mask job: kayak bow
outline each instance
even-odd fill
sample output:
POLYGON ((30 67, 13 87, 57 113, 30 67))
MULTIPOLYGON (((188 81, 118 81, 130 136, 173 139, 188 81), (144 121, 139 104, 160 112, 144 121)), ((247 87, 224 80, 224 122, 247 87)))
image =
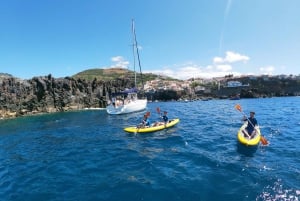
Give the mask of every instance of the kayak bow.
POLYGON ((261 136, 261 132, 260 131, 259 126, 255 126, 255 130, 256 132, 254 136, 250 139, 247 130, 246 132, 246 128, 248 124, 247 120, 241 127, 238 132, 237 137, 238 141, 243 144, 245 145, 252 146, 258 145, 260 141, 261 136))

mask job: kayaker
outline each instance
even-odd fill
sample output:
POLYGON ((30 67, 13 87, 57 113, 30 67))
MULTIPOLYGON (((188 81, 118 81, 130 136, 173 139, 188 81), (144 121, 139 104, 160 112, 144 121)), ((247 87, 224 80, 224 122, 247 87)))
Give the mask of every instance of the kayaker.
POLYGON ((162 118, 164 122, 164 124, 167 124, 168 122, 167 112, 165 110, 164 113, 162 117, 162 118))
POLYGON ((250 117, 248 119, 245 115, 243 118, 244 121, 248 121, 248 126, 247 124, 246 131, 247 131, 249 136, 250 136, 250 138, 255 134, 255 130, 254 127, 258 124, 256 118, 254 117, 255 113, 256 112, 251 111, 250 113, 250 117))
POLYGON ((162 122, 156 122, 152 125, 155 126, 165 125, 165 127, 168 122, 167 112, 165 110, 163 114, 164 115, 160 114, 161 115, 163 116, 160 116, 160 118, 164 121, 162 122))
POLYGON ((143 118, 141 123, 136 127, 139 128, 143 128, 148 126, 149 127, 150 126, 150 122, 148 118, 148 115, 145 114, 143 118))

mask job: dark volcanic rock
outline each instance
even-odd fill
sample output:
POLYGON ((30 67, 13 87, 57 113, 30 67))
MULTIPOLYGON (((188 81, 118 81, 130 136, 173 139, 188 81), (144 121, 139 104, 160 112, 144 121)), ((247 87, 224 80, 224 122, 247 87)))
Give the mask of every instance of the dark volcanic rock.
POLYGON ((45 113, 61 111, 76 110, 87 108, 100 108, 106 107, 106 97, 109 93, 120 91, 132 86, 132 83, 128 80, 124 79, 120 79, 109 81, 97 81, 99 80, 87 81, 68 77, 55 79, 51 75, 45 76, 35 77, 29 80, 23 80, 9 76, 0 76, 0 111, 1 113, 0 118, 7 118, 38 113, 45 113))

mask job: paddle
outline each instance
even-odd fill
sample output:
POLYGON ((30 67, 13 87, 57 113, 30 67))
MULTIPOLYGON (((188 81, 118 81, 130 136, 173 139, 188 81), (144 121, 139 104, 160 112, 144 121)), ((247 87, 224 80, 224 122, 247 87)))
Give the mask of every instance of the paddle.
MULTIPOLYGON (((165 128, 167 124, 167 121, 166 123, 163 117, 159 107, 156 108, 158 114, 160 115, 160 118, 162 118, 164 123, 165 128)), ((164 116, 165 114, 167 112, 164 112, 164 116)))
MULTIPOLYGON (((161 113, 160 112, 160 108, 158 107, 157 106, 156 110, 159 115, 159 119, 160 119, 161 113)), ((156 121, 155 126, 157 126, 161 123, 157 122, 156 121)))
POLYGON ((160 108, 158 107, 157 106, 156 110, 159 115, 160 113, 160 108))
POLYGON ((156 110, 159 115, 159 118, 160 120, 162 115, 159 107, 157 107, 156 110))
POLYGON ((150 112, 148 110, 148 113, 147 111, 145 115, 148 117, 150 116, 150 112))
MULTIPOLYGON (((242 111, 242 107, 238 104, 236 104, 235 107, 235 109, 239 111, 246 117, 248 121, 253 127, 254 129, 255 127, 254 126, 247 116, 248 115, 244 115, 246 114, 242 111)), ((261 135, 260 140, 263 145, 268 145, 269 144, 265 137, 261 135)))

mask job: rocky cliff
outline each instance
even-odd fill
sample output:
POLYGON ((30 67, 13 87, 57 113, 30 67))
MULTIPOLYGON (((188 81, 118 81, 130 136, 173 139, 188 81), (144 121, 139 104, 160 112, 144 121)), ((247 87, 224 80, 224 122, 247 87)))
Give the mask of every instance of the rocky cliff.
POLYGON ((29 80, 23 80, 9 76, 2 76, 0 79, 0 118, 8 118, 39 113, 47 113, 61 111, 77 110, 87 108, 97 108, 106 106, 106 96, 111 93, 120 91, 127 87, 128 88, 132 86, 131 80, 123 79, 117 79, 109 81, 96 80, 90 81, 68 77, 62 78, 54 78, 50 75, 44 76, 35 77, 29 80))

